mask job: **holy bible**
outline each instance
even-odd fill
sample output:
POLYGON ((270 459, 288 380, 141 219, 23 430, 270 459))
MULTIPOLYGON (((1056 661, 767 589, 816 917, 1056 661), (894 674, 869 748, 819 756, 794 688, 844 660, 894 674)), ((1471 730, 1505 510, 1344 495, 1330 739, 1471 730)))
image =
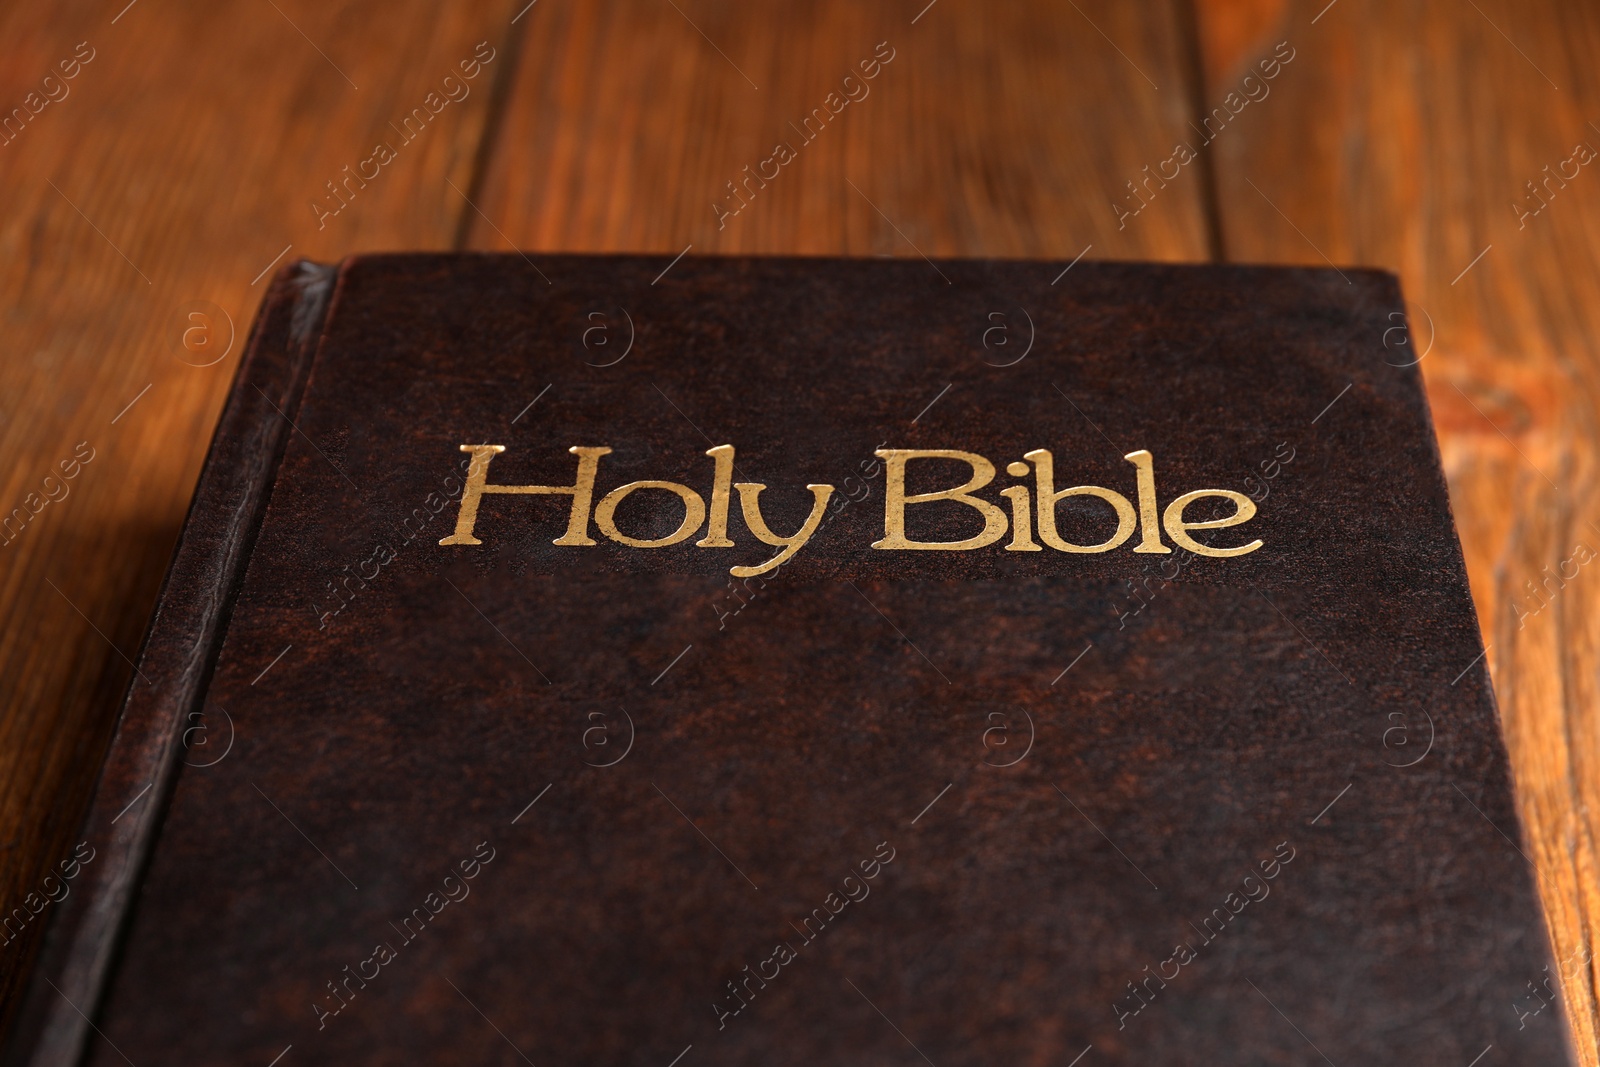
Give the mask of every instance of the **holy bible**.
POLYGON ((1398 283, 1383 272, 1091 263, 614 256, 384 255, 288 267, 274 280, 247 345, 103 770, 70 893, 51 907, 49 937, 9 1046, 13 1062, 44 1064, 831 1064, 1555 1064, 1569 1055, 1533 878, 1521 840, 1478 630, 1398 283))

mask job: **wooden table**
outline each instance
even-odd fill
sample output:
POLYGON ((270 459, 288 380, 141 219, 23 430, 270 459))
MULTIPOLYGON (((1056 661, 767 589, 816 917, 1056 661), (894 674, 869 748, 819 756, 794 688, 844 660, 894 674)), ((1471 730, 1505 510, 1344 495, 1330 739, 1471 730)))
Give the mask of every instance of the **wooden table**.
MULTIPOLYGON (((0 16, 0 104, 11 117, 0 139, 0 438, 3 442, 0 673, 0 899, 8 912, 70 848, 263 280, 278 263, 377 249, 479 249, 749 252, 1131 258, 1383 266, 1399 272, 1411 300, 1412 332, 1392 336, 1397 357, 1422 360, 1518 783, 1527 854, 1538 871, 1581 1061, 1597 1064, 1595 974, 1588 947, 1600 932, 1600 579, 1571 560, 1600 545, 1596 460, 1600 429, 1600 168, 1587 165, 1600 141, 1600 10, 1592 5, 1476 0, 1433 6, 1404 0, 984 3, 971 0, 797 3, 779 11, 714 0, 524 0, 476 5, 285 0, 230 4, 63 0, 49 9, 11 4, 0 16), (876 50, 893 58, 772 182, 731 189, 876 50), (371 181, 345 181, 380 139, 399 146, 371 181), (477 77, 458 78, 477 49, 477 77)), ((36 929, 0 947, 0 994, 13 1003, 36 929)))

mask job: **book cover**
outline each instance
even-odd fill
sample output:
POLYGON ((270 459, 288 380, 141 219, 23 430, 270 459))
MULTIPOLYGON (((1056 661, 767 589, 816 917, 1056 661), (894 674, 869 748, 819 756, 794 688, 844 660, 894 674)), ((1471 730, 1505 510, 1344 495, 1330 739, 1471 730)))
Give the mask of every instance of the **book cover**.
POLYGON ((1089 263, 617 256, 378 255, 280 273, 257 320, 134 679, 87 827, 76 892, 62 902, 10 1048, 14 1062, 258 1064, 469 1062, 699 1064, 1551 1064, 1568 1056, 1531 869, 1522 853, 1505 754, 1420 376, 1406 348, 1398 283, 1384 272, 1089 263))

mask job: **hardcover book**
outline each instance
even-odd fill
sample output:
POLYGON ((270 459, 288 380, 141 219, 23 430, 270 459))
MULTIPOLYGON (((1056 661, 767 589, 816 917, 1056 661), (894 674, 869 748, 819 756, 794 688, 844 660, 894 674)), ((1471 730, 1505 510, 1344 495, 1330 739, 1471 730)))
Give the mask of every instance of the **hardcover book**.
POLYGON ((1524 856, 1481 643, 1398 284, 1383 272, 1101 263, 427 254, 292 265, 275 278, 249 339, 144 649, 8 1055, 33 1064, 830 1064, 1553 1064, 1569 1056, 1531 869, 1524 856))

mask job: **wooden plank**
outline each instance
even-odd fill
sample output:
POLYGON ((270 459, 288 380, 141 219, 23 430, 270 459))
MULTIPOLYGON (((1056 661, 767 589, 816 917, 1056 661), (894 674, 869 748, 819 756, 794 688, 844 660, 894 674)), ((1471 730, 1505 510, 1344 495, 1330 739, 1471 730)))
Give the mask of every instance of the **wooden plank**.
POLYGON ((1199 182, 1163 191, 1137 216, 1120 223, 1111 203, 1144 168, 1166 158, 1189 113, 1183 46, 1176 9, 1166 4, 983 5, 966 0, 906 0, 885 6, 824 2, 776 9, 696 0, 656 3, 543 1, 528 12, 525 48, 468 237, 471 247, 531 249, 865 254, 1026 256, 1070 260, 1092 244, 1092 258, 1205 259, 1207 244, 1199 182), (829 93, 858 95, 824 123, 805 117, 829 106, 829 93), (863 80, 859 65, 876 51, 892 58, 863 80), (788 144, 795 158, 783 163, 773 149, 788 144))
MULTIPOLYGON (((0 516, 24 509, 0 537, 0 610, 11 623, 0 635, 0 909, 10 914, 73 849, 85 802, 215 421, 271 264, 382 247, 448 248, 460 228, 468 189, 497 74, 507 68, 510 6, 441 9, 426 3, 124 4, 70 0, 47 11, 12 5, 0 14, 0 107, 25 107, 0 144, 0 322, 0 452, 0 516), (395 155, 371 180, 344 185, 349 203, 334 214, 325 184, 369 158, 378 140, 392 142, 395 155), (468 82, 456 68, 486 39, 499 53, 468 82), (394 127, 417 106, 425 109, 409 142, 394 127), (452 72, 467 95, 438 106, 452 72)), ((0 1003, 10 1004, 49 910, 0 947, 0 1003)))
MULTIPOLYGON (((1221 127, 1210 148, 1218 187, 1222 243, 1229 258, 1246 261, 1377 265, 1399 272, 1411 303, 1412 347, 1393 350, 1396 364, 1421 355, 1459 525, 1517 781, 1526 852, 1537 870, 1575 1042, 1585 1065, 1599 1064, 1593 950, 1600 928, 1600 701, 1594 667, 1600 644, 1600 568, 1580 562, 1600 546, 1600 501, 1594 477, 1600 426, 1600 169, 1575 159, 1575 145, 1600 148, 1600 85, 1584 61, 1600 42, 1600 12, 1582 5, 1481 0, 1449 9, 1390 0, 1317 0, 1290 8, 1278 0, 1239 4, 1203 0, 1198 9, 1208 104, 1218 104, 1281 41, 1296 53, 1264 96, 1221 127)), ((1556 1025, 1553 1009, 1527 1019, 1527 1025, 1556 1025)))

